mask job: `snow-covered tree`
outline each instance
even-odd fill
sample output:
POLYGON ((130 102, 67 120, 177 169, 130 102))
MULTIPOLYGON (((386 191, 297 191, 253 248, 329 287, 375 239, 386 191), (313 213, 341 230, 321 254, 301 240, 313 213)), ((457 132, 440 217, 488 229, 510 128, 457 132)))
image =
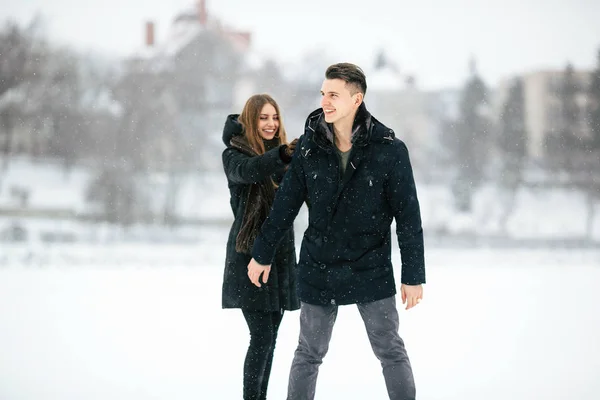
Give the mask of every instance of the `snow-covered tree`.
POLYGON ((501 157, 501 170, 499 184, 503 191, 502 196, 504 197, 503 206, 502 225, 505 226, 508 217, 514 208, 514 204, 516 192, 522 182, 527 152, 526 146, 527 136, 525 124, 525 111, 523 81, 519 78, 516 78, 510 88, 507 99, 503 105, 499 123, 499 133, 497 146, 501 157))
POLYGON ((447 136, 446 141, 452 152, 457 171, 457 175, 453 184, 453 191, 457 207, 460 211, 470 211, 472 195, 483 179, 487 164, 489 150, 491 146, 491 123, 489 117, 488 90, 484 82, 479 75, 473 61, 471 61, 471 75, 464 87, 460 103, 460 114, 459 119, 454 126, 453 136, 447 136))

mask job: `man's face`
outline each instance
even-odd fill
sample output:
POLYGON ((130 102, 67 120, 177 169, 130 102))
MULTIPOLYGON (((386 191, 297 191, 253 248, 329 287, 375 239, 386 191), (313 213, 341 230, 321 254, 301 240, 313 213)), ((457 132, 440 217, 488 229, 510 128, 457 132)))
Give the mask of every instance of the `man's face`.
POLYGON ((350 90, 352 86, 346 84, 346 82, 340 79, 325 79, 322 85, 321 92, 322 97, 321 104, 325 117, 326 123, 335 123, 348 118, 353 118, 355 112, 360 105, 362 97, 360 93, 351 94, 350 90))

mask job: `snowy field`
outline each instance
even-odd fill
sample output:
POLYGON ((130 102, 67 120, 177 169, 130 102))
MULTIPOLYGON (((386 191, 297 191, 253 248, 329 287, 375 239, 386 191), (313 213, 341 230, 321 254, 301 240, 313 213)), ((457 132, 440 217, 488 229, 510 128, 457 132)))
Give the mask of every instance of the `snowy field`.
MULTIPOLYGON (((453 206, 454 202, 450 187, 446 184, 417 183, 424 227, 426 232, 444 232, 450 234, 499 235, 514 239, 586 239, 588 223, 591 227, 590 239, 600 242, 600 201, 595 201, 592 215, 588 215, 588 205, 585 193, 567 189, 537 190, 522 187, 518 190, 512 203, 509 195, 493 182, 487 183, 474 192, 473 209, 469 214, 458 214, 453 206), (511 210, 504 224, 501 217, 507 210, 511 210)), ((88 212, 91 205, 86 202, 86 192, 93 175, 83 167, 75 167, 69 172, 65 172, 58 163, 33 163, 26 159, 16 158, 11 161, 10 167, 0 178, 0 208, 19 208, 20 197, 16 193, 27 192, 27 206, 32 209, 71 211, 76 214, 88 212)), ((223 171, 219 168, 216 172, 201 174, 194 173, 180 177, 175 206, 175 210, 180 216, 210 222, 229 222, 232 217, 229 201, 229 193, 223 171)), ((9 227, 17 225, 26 228, 30 242, 46 235, 69 237, 81 242, 102 242, 127 239, 110 237, 114 232, 101 226, 90 227, 81 221, 71 220, 60 221, 38 218, 21 219, 16 217, 0 215, 0 238, 9 227)), ((142 185, 151 195, 148 207, 158 212, 163 207, 166 193, 172 190, 164 176, 157 176, 142 185)), ((164 240, 159 230, 148 232, 148 227, 143 227, 143 232, 132 232, 130 236, 142 237, 146 240, 164 240)), ((188 240, 188 232, 176 233, 188 240)), ((172 239, 175 232, 169 232, 168 237, 172 239)))
MULTIPOLYGON (((144 400, 241 399, 242 366, 249 337, 240 311, 220 309, 220 292, 226 230, 210 230, 194 245, 128 245, 96 246, 68 245, 34 248, 2 245, 0 261, 0 400, 144 400)), ((543 250, 443 249, 427 248, 428 281, 424 302, 412 311, 401 311, 401 332, 411 356, 420 400, 572 399, 597 400, 600 393, 600 250, 543 250)), ((373 355, 355 306, 341 307, 330 348, 320 372, 316 399, 387 399, 379 364, 373 355)), ((278 341, 268 399, 285 399, 289 368, 297 340, 299 311, 285 315, 278 341)))

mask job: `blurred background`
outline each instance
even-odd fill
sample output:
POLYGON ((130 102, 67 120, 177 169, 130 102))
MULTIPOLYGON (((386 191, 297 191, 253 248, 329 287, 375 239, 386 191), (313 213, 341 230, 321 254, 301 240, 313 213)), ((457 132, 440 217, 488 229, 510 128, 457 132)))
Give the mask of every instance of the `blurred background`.
MULTIPOLYGON (((190 352, 200 358, 210 354, 217 372, 221 357, 198 345, 196 337, 220 340, 219 331, 205 332, 205 321, 194 304, 209 304, 209 318, 232 330, 246 330, 238 318, 222 319, 219 292, 227 233, 233 218, 221 162, 223 124, 228 113, 239 113, 250 94, 269 92, 280 104, 290 140, 302 134, 306 116, 319 106, 321 84, 328 64, 345 61, 357 63, 367 74, 366 106, 409 146, 421 205, 432 297, 438 299, 411 322, 428 324, 458 313, 462 326, 486 330, 490 342, 473 342, 483 350, 495 348, 495 372, 465 384, 442 345, 419 374, 429 385, 423 399, 561 398, 594 399, 599 395, 600 356, 588 353, 600 335, 596 290, 600 275, 600 2, 589 0, 469 1, 465 0, 296 2, 224 0, 89 0, 0 0, 0 354, 0 399, 141 398, 185 399, 213 392, 213 398, 235 398, 241 378, 220 397, 229 373, 207 375, 198 383, 195 364, 180 364, 190 352), (513 359, 496 346, 502 331, 511 327, 525 333, 514 339, 523 353, 578 331, 555 358, 560 370, 552 369, 542 349, 529 359, 529 383, 517 383, 513 359), (489 302, 474 319, 471 310, 450 310, 441 305, 457 295, 446 288, 485 282, 479 296, 489 302), (146 372, 148 349, 162 346, 151 340, 180 344, 178 359, 165 352, 154 362, 172 367, 146 372), (589 313, 555 309, 553 301, 568 281, 570 297, 582 296, 589 313), (138 314, 151 302, 174 326, 186 320, 189 336, 155 328, 156 314, 138 314), (490 309, 503 310, 506 291, 526 292, 527 305, 515 304, 515 314, 489 314, 490 309), (97 329, 121 331, 125 325, 130 336, 99 337, 97 329), (124 368, 123 349, 135 348, 128 357, 138 375, 124 368), (71 357, 70 369, 54 369, 62 357, 71 357), (81 369, 81 360, 93 360, 98 369, 81 369), (434 385, 451 370, 444 389, 434 385), (522 392, 512 392, 500 382, 510 382, 522 392), (119 339, 121 353, 108 356, 119 339), (68 383, 68 376, 78 376, 79 386, 68 383), (72 338, 89 338, 73 348, 72 338), (98 303, 106 307, 98 323, 98 303), (579 394, 560 390, 576 386, 579 394), (582 369, 576 373, 567 367, 576 364, 582 369), (141 336, 149 347, 137 347, 141 336), (211 290, 201 292, 208 278, 211 290)), ((423 326, 403 327, 417 354, 426 352, 434 338, 417 335, 423 326)), ((472 358, 469 369, 490 361, 482 351, 451 356, 472 358)), ((385 398, 378 380, 360 398, 385 398)), ((273 389, 283 399, 286 363, 273 389)), ((299 239, 307 222, 304 207, 295 223, 299 239)), ((291 326, 286 341, 292 349, 297 333, 291 326)), ((467 339, 457 333, 456 339, 467 348, 467 339)))
POLYGON ((596 23, 600 8, 595 2, 502 2, 490 3, 429 1, 392 10, 382 3, 298 3, 285 10, 271 1, 183 1, 151 4, 139 1, 92 3, 58 1, 7 3, 2 8, 0 79, 0 193, 1 237, 7 241, 53 241, 166 240, 195 236, 184 229, 231 221, 221 163, 221 130, 227 113, 240 112, 245 100, 253 93, 270 92, 282 106, 284 121, 293 139, 302 133, 305 116, 318 106, 324 71, 332 62, 349 61, 362 66, 368 77, 367 106, 374 115, 397 132, 409 147, 421 193, 425 230, 430 242, 515 242, 522 244, 592 245, 600 240, 600 26, 596 23))
POLYGON ((374 115, 394 130, 409 145, 421 196, 425 229, 429 242, 507 242, 517 245, 594 245, 600 239, 600 28, 596 22, 600 8, 594 1, 502 2, 432 1, 391 9, 382 2, 298 3, 285 10, 273 1, 201 1, 145 2, 139 1, 91 3, 57 0, 2 4, 0 52, 0 234, 4 241, 81 242, 115 240, 160 240, 193 239, 195 234, 184 231, 209 224, 228 224, 232 218, 220 158, 222 149, 221 130, 227 113, 240 112, 245 100, 253 93, 270 92, 280 104, 291 138, 301 135, 306 114, 318 107, 324 71, 332 62, 349 61, 360 65, 368 76, 367 106, 374 115))

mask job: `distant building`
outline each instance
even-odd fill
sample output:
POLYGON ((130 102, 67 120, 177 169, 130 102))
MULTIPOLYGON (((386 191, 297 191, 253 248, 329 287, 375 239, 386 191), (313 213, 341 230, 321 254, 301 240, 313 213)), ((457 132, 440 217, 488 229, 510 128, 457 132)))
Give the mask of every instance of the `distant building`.
POLYGON ((435 121, 432 117, 430 106, 431 96, 418 88, 415 77, 400 70, 397 64, 389 60, 382 51, 377 57, 372 67, 365 70, 368 85, 366 100, 367 108, 381 121, 395 131, 396 136, 406 143, 411 154, 412 162, 418 166, 423 166, 431 152, 436 150, 432 147, 437 143, 434 137, 436 130, 435 121))
POLYGON ((186 142, 198 149, 200 162, 205 169, 220 168, 220 152, 213 151, 216 146, 222 147, 220 136, 226 115, 233 112, 239 112, 246 98, 252 90, 252 72, 260 67, 251 50, 251 33, 228 28, 208 13, 205 0, 198 0, 195 7, 178 15, 174 19, 164 42, 156 43, 155 38, 154 25, 151 21, 146 24, 145 46, 129 60, 130 65, 163 78, 169 93, 165 96, 168 104, 176 115, 178 131, 186 142))
MULTIPOLYGON (((527 147, 528 155, 534 159, 542 159, 546 154, 546 142, 549 135, 555 135, 564 125, 562 107, 559 96, 559 91, 564 79, 564 70, 547 70, 545 71, 537 71, 520 75, 523 82, 526 120, 526 129, 528 136, 527 147)), ((586 91, 591 77, 591 72, 585 71, 575 71, 575 78, 578 82, 578 91, 576 97, 579 118, 576 126, 569 127, 576 137, 585 138, 590 135, 589 127, 585 122, 588 100, 586 91)), ((498 114, 501 110, 501 105, 505 101, 512 81, 508 80, 499 85, 498 114)))

